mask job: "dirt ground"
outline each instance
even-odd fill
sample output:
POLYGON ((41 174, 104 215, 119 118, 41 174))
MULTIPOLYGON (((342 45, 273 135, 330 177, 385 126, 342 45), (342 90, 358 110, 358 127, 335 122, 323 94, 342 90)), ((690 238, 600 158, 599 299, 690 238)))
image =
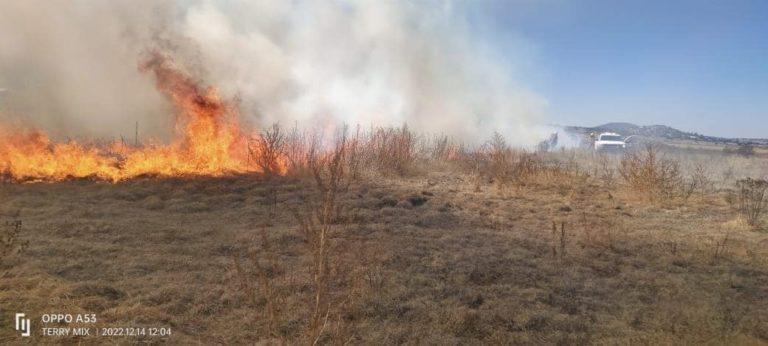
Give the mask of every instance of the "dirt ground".
MULTIPOLYGON (((647 203, 588 176, 513 187, 500 192, 491 181, 477 184, 459 170, 438 166, 407 177, 365 177, 350 185, 340 198, 339 219, 332 232, 332 272, 340 278, 331 289, 338 295, 319 343, 385 344, 589 344, 768 344, 768 231, 748 229, 739 223, 726 190, 661 204, 647 203)), ((267 181, 255 175, 222 178, 142 179, 114 184, 90 181, 2 185, 1 220, 22 220, 21 237, 29 243, 22 253, 3 262, 0 283, 0 343, 134 343, 209 344, 302 342, 312 300, 309 266, 311 256, 293 213, 305 207, 312 182, 285 177, 267 181), (170 328, 171 336, 42 336, 38 328, 68 326, 62 323, 43 324, 41 315, 58 313, 97 315, 93 328, 123 327, 170 328), (247 254, 249 249, 261 256, 274 295, 266 296, 247 254), (33 320, 33 336, 22 339, 12 327, 15 312, 23 312, 33 320), (270 320, 277 332, 269 335, 270 320)))

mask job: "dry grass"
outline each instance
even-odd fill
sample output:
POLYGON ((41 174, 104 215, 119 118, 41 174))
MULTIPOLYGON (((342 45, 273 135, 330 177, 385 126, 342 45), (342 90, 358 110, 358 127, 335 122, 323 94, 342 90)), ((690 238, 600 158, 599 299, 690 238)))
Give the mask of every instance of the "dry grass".
MULTIPOLYGON (((473 149, 440 140, 424 140, 401 129, 385 130, 383 136, 357 132, 324 149, 313 136, 292 131, 285 134, 281 158, 297 170, 284 177, 256 175, 217 178, 141 179, 115 184, 77 180, 53 184, 3 184, 0 218, 25 220, 18 239, 29 242, 22 259, 15 255, 0 283, 2 317, 22 310, 34 319, 48 312, 96 313, 99 326, 117 325, 168 326, 174 330, 170 338, 107 339, 30 337, 30 342, 168 342, 176 344, 346 344, 426 343, 431 344, 631 344, 765 344, 768 340, 768 233, 758 227, 745 227, 747 218, 739 210, 741 190, 733 188, 740 177, 755 176, 764 163, 757 158, 681 155, 675 152, 643 152, 621 157, 570 150, 534 153, 500 144, 473 149), (380 154, 396 152, 401 161, 370 165, 380 154), (504 179, 506 193, 498 193, 498 179, 504 179), (667 197, 667 186, 676 186, 675 196, 667 197)), ((14 329, 0 329, 0 343, 19 342, 14 329)))
POLYGON ((18 219, 13 221, 6 221, 4 225, 0 230, 0 272, 0 276, 4 276, 6 272, 5 271, 13 257, 21 253, 28 244, 27 242, 21 239, 22 222, 18 219))

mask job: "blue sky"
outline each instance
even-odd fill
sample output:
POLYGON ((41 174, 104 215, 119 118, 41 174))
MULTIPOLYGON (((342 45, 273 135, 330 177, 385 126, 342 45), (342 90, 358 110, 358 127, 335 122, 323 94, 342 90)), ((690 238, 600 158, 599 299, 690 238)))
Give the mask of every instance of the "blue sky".
POLYGON ((468 1, 461 10, 467 11, 471 28, 485 44, 492 45, 499 55, 509 60, 517 80, 547 99, 550 122, 571 125, 596 125, 611 121, 625 121, 644 125, 661 124, 712 135, 735 137, 768 137, 768 1, 735 0, 731 1, 664 1, 528 0, 468 1))

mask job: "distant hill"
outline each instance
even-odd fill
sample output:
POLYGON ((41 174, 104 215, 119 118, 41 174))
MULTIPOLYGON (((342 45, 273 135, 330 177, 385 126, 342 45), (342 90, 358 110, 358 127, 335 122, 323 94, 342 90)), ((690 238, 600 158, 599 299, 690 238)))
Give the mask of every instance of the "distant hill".
POLYGON ((567 132, 583 135, 588 135, 589 133, 614 132, 626 136, 632 135, 658 139, 684 140, 688 140, 728 144, 739 144, 768 145, 768 139, 750 138, 728 138, 708 136, 692 132, 686 132, 664 125, 639 126, 631 123, 615 122, 593 127, 568 126, 564 127, 567 132))

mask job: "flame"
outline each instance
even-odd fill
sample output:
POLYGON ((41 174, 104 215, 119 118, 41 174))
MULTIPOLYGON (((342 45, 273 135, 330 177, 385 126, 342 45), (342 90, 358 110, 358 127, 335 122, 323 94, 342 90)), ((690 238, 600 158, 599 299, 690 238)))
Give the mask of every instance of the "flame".
MULTIPOLYGON (((85 144, 74 141, 55 143, 40 131, 0 127, 0 170, 7 177, 21 181, 36 180, 57 181, 66 179, 91 177, 115 182, 144 175, 173 176, 199 175, 212 176, 260 171, 248 157, 259 153, 248 149, 248 137, 241 128, 236 110, 221 100, 215 88, 203 88, 173 65, 171 61, 162 55, 154 54, 139 67, 141 71, 154 73, 157 88, 167 96, 179 111, 176 121, 176 130, 171 143, 166 145, 152 144, 139 148, 130 146, 118 141, 103 145, 85 144)), ((280 172, 285 173, 285 162, 279 162, 280 172)))

